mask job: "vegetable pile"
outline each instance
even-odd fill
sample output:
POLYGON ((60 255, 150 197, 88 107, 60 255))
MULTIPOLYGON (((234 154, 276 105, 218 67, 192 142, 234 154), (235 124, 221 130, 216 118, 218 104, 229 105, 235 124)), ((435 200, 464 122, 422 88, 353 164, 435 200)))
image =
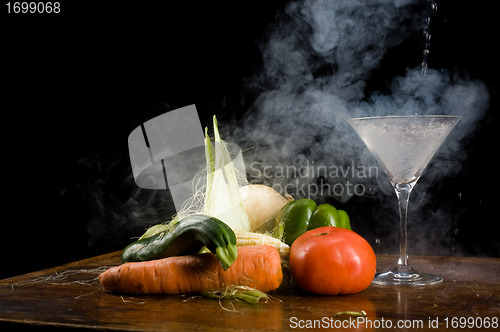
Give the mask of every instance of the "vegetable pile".
POLYGON ((122 264, 111 268, 98 276, 103 287, 113 292, 149 294, 179 294, 196 293, 218 298, 228 296, 254 303, 267 297, 265 293, 279 288, 288 269, 297 285, 305 291, 325 295, 348 294, 360 292, 369 286, 375 274, 376 259, 371 247, 362 237, 352 231, 348 214, 328 204, 317 205, 313 200, 284 197, 269 186, 248 184, 245 177, 235 166, 226 143, 220 137, 217 120, 213 117, 214 139, 209 138, 207 127, 205 133, 206 177, 204 187, 185 203, 183 207, 171 221, 150 227, 138 240, 131 243, 124 249, 121 256, 122 264))

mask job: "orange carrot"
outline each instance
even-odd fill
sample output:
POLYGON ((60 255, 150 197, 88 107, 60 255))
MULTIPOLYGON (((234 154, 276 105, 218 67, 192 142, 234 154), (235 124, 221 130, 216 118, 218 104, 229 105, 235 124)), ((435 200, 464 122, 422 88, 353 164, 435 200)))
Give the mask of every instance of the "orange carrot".
POLYGON ((280 256, 277 249, 268 245, 253 245, 249 246, 238 247, 238 257, 228 270, 224 271, 214 254, 210 253, 172 257, 144 262, 130 262, 109 269, 99 275, 99 280, 103 287, 113 292, 151 294, 173 294, 196 293, 223 290, 232 285, 253 287, 264 292, 275 290, 280 286, 283 278, 280 256))

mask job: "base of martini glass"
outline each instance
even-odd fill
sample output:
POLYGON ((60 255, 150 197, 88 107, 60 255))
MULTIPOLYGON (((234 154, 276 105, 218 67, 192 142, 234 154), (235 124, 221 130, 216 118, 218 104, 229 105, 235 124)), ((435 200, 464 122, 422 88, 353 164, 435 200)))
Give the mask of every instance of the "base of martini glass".
POLYGON ((410 266, 398 265, 394 269, 389 271, 376 274, 372 282, 373 284, 384 285, 395 285, 420 286, 437 284, 443 281, 443 278, 437 275, 421 273, 417 271, 410 266))
POLYGON ((442 282, 443 278, 437 275, 421 273, 412 268, 408 261, 407 246, 407 214, 409 198, 413 188, 418 180, 418 176, 406 183, 396 183, 391 180, 392 185, 395 190, 398 199, 400 216, 400 256, 395 268, 386 272, 376 274, 372 283, 382 285, 392 285, 396 286, 400 285, 417 286, 422 286, 436 284, 442 282))
POLYGON ((418 180, 418 176, 406 183, 396 183, 391 180, 391 183, 395 191, 398 198, 399 207, 400 225, 399 244, 400 250, 398 263, 395 268, 389 271, 375 274, 375 278, 373 279, 372 283, 380 285, 392 285, 396 286, 400 285, 415 286, 423 286, 436 284, 442 282, 444 279, 439 276, 431 274, 421 273, 411 267, 408 261, 408 256, 407 252, 408 246, 408 233, 407 229, 408 215, 408 202, 413 188, 418 180))

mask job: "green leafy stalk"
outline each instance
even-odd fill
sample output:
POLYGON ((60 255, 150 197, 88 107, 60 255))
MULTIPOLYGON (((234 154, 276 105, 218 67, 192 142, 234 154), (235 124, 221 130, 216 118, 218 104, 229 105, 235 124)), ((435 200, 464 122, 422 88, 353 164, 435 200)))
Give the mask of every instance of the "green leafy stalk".
POLYGON ((366 317, 367 313, 363 310, 359 311, 346 311, 338 312, 333 315, 333 317, 343 316, 344 315, 358 317, 366 317))
POLYGON ((245 286, 231 286, 226 289, 221 291, 206 292, 202 293, 203 296, 211 298, 222 299, 228 299, 241 300, 246 302, 255 304, 262 300, 266 300, 270 297, 267 294, 257 289, 245 286))
POLYGON ((207 179, 206 184, 206 190, 204 200, 204 209, 206 213, 209 205, 209 197, 208 192, 213 182, 215 170, 214 161, 214 157, 215 153, 214 148, 211 142, 211 140, 208 134, 208 126, 205 129, 205 147, 206 169, 206 174, 207 172, 206 179, 207 179))
POLYGON ((225 142, 221 139, 216 118, 214 115, 213 119, 214 135, 214 142, 213 146, 206 128, 205 133, 205 148, 207 175, 207 182, 204 203, 203 213, 220 219, 227 224, 234 230, 250 231, 250 224, 249 219, 244 209, 239 189, 240 189, 238 181, 239 175, 225 142))

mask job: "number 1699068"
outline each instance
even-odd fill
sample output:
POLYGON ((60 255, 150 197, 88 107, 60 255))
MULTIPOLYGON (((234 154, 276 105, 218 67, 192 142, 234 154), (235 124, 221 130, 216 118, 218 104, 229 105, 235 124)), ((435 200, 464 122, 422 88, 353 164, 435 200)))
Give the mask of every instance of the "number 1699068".
POLYGON ((60 2, 8 2, 6 5, 8 14, 57 14, 61 12, 61 6, 60 2))

